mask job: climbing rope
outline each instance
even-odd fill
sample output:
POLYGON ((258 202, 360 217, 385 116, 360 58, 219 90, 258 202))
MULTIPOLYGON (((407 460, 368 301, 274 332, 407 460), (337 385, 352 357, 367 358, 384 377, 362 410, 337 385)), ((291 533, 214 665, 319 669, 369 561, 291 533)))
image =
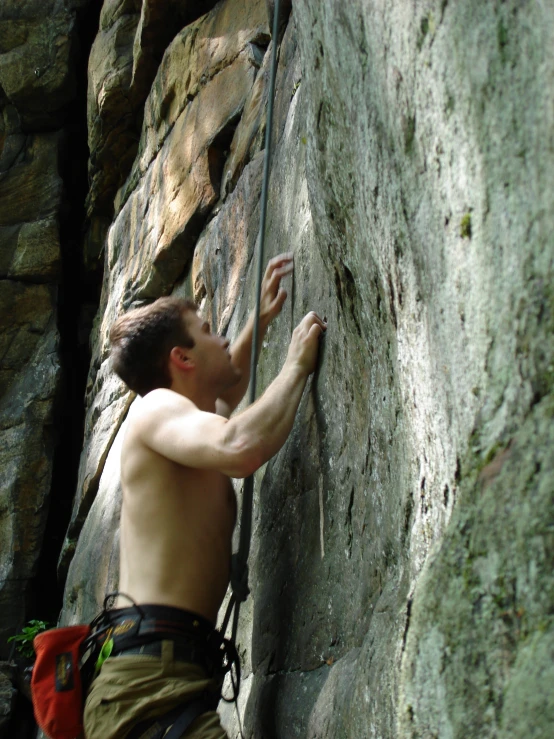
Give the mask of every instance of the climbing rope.
MULTIPOLYGON (((275 0, 272 39, 273 43, 271 60, 267 118, 265 138, 264 166, 262 184, 260 222, 257 245, 257 267, 256 298, 250 372, 249 404, 256 400, 256 381, 261 292, 262 285, 266 219, 271 153, 271 138, 276 70, 279 9, 279 0, 275 0)), ((232 593, 222 625, 222 632, 225 633, 232 612, 233 618, 231 641, 235 643, 238 626, 240 604, 245 601, 249 593, 248 582, 248 558, 250 548, 252 525, 253 489, 253 475, 244 481, 238 552, 233 556, 231 578, 232 593)))

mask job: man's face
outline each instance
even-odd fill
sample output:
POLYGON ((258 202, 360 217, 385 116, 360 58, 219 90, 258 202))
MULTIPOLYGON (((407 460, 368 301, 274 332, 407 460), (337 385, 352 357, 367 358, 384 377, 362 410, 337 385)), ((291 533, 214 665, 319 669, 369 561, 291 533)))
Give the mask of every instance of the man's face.
POLYGON ((183 319, 186 323, 188 331, 195 343, 194 347, 188 351, 195 362, 199 378, 206 382, 214 385, 219 389, 226 389, 236 384, 240 380, 241 372, 232 364, 229 349, 229 340, 211 332, 210 324, 195 313, 188 311, 183 319))

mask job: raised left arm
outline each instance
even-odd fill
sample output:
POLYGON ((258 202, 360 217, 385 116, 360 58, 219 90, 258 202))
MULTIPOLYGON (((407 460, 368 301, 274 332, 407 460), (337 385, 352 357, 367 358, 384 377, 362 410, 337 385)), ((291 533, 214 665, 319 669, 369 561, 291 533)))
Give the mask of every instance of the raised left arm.
MULTIPOLYGON (((263 279, 261 289, 259 331, 256 350, 259 355, 264 335, 271 321, 280 313, 287 296, 287 291, 281 285, 282 278, 293 272, 293 253, 283 253, 269 261, 263 279)), ((228 417, 241 401, 247 390, 250 378, 250 365, 254 327, 254 311, 249 317, 245 326, 230 349, 231 361, 241 371, 241 378, 238 384, 229 389, 216 403, 216 413, 228 417)))

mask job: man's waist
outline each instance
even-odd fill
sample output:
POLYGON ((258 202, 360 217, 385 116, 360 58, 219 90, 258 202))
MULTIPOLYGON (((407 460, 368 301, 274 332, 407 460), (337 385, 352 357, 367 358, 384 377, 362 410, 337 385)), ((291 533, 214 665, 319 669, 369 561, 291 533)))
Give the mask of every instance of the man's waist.
POLYGON ((133 634, 134 636, 145 635, 159 635, 160 639, 166 635, 202 637, 207 639, 215 629, 214 624, 203 616, 193 612, 170 606, 154 604, 137 604, 129 607, 112 609, 105 612, 105 623, 112 638, 118 638, 133 634))
POLYGON ((115 608, 104 612, 103 624, 97 635, 104 642, 109 639, 113 640, 113 651, 136 647, 165 639, 170 639, 178 643, 208 644, 217 633, 212 622, 198 614, 178 608, 153 604, 135 604, 127 608, 115 608))
POLYGON ((201 665, 211 674, 219 672, 226 657, 223 638, 211 622, 198 614, 172 607, 153 604, 136 604, 130 607, 113 609, 104 612, 102 621, 95 635, 98 646, 110 657, 137 655, 162 657, 163 642, 171 640, 173 647, 173 659, 177 661, 189 662, 201 665), (111 642, 108 651, 104 647, 107 642, 111 642))
MULTIPOLYGON (((182 643, 177 640, 169 639, 172 643, 172 660, 178 662, 183 662, 190 663, 202 666, 210 673, 214 667, 214 655, 205 646, 188 643, 182 643)), ((114 648, 109 658, 119 657, 136 656, 150 656, 162 659, 164 652, 164 644, 169 640, 163 639, 149 642, 140 646, 130 647, 120 649, 114 648)))
MULTIPOLYGON (((176 620, 180 622, 190 616, 210 624, 214 627, 223 601, 227 592, 230 576, 230 567, 220 567, 216 577, 207 576, 208 568, 204 570, 199 561, 198 568, 202 571, 193 573, 181 571, 177 567, 171 578, 160 573, 158 577, 150 572, 142 576, 142 581, 139 577, 128 578, 120 586, 122 591, 130 593, 137 604, 145 604, 149 617, 153 614, 155 618, 176 620), (162 612, 167 610, 170 615, 166 617, 162 612)), ((116 610, 125 612, 132 609, 129 600, 120 594, 113 604, 116 610)))

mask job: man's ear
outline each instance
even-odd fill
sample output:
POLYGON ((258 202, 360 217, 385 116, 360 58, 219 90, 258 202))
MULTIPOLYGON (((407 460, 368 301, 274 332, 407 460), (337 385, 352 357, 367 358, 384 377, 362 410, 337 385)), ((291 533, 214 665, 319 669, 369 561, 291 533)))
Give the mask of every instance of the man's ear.
POLYGON ((188 372, 195 367, 194 361, 186 349, 176 346, 171 349, 169 357, 170 362, 178 369, 182 371, 188 372))

